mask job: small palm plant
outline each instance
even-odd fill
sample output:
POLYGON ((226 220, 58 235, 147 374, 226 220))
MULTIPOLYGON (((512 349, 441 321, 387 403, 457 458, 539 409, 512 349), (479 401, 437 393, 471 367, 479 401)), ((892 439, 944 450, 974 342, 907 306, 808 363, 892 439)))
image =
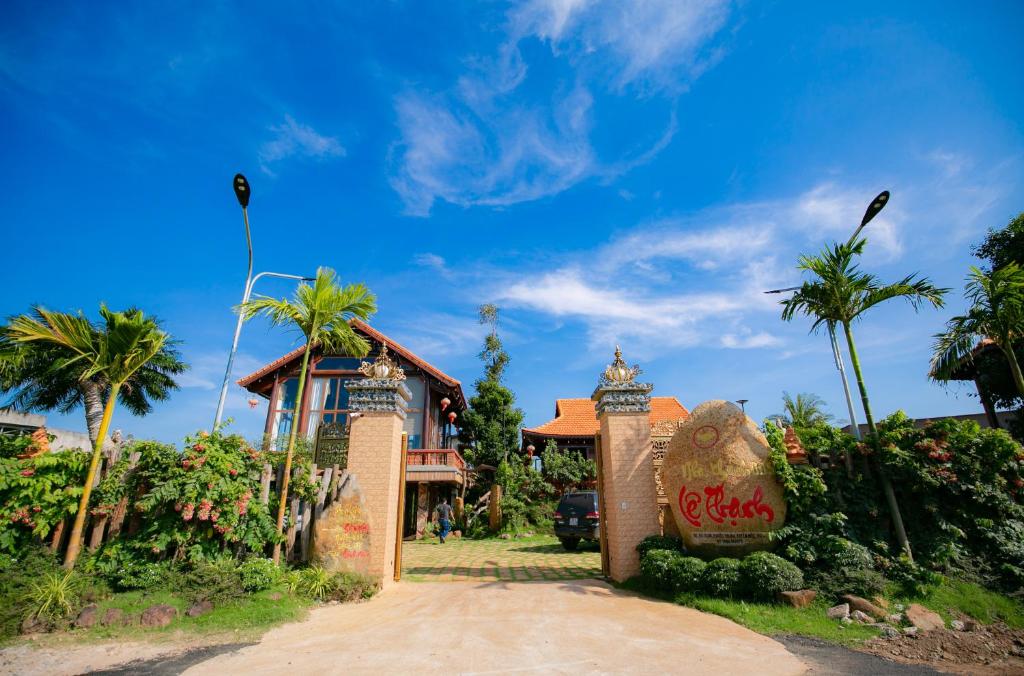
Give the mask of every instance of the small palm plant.
MULTIPOLYGON (((336 273, 328 268, 320 268, 312 285, 305 283, 299 285, 293 300, 258 297, 246 303, 239 309, 247 320, 259 315, 267 317, 273 325, 291 327, 299 330, 306 339, 294 407, 297 419, 290 429, 277 520, 277 531, 279 535, 283 532, 292 462, 302 405, 304 388, 311 351, 316 345, 325 351, 338 351, 356 357, 366 356, 370 344, 350 327, 349 321, 354 318, 366 320, 376 311, 376 297, 362 284, 352 284, 342 288, 337 281, 336 273)), ((273 559, 275 563, 280 563, 280 542, 274 544, 273 559)))
MULTIPOLYGON (((947 289, 937 287, 928 280, 911 275, 895 283, 884 285, 873 275, 860 271, 855 260, 863 251, 866 242, 864 238, 843 244, 836 244, 815 256, 800 256, 799 269, 813 274, 817 279, 807 281, 789 298, 781 302, 783 307, 782 318, 788 322, 800 313, 813 319, 812 333, 824 326, 841 326, 845 336, 867 423, 874 442, 878 444, 878 435, 852 331, 852 324, 872 308, 888 300, 903 298, 916 310, 926 303, 938 308, 942 307, 947 289)), ((884 471, 880 471, 884 491, 900 545, 910 557, 911 551, 891 481, 884 471)))
POLYGON ((137 309, 116 312, 100 305, 101 324, 97 328, 80 312, 76 314, 50 312, 37 306, 32 314, 14 317, 3 330, 4 340, 14 343, 37 343, 61 347, 66 356, 60 357, 56 366, 57 370, 78 369, 80 379, 101 378, 108 390, 101 421, 64 561, 64 568, 72 569, 79 553, 86 515, 96 473, 114 409, 122 387, 160 352, 168 341, 168 335, 160 329, 156 321, 137 309))
POLYGON ((972 305, 965 315, 956 316, 949 320, 946 331, 936 336, 930 374, 933 379, 945 381, 951 379, 955 370, 962 364, 973 361, 973 351, 977 343, 987 339, 993 341, 1005 356, 1018 392, 1024 397, 1024 378, 1013 348, 1014 342, 1024 335, 1024 270, 1015 263, 1011 263, 987 273, 975 267, 971 267, 966 288, 966 296, 972 305))
POLYGON ((787 392, 783 392, 784 413, 770 416, 770 419, 781 418, 787 425, 801 429, 813 427, 819 422, 828 423, 833 417, 824 410, 825 404, 824 400, 812 393, 799 393, 794 397, 787 392))

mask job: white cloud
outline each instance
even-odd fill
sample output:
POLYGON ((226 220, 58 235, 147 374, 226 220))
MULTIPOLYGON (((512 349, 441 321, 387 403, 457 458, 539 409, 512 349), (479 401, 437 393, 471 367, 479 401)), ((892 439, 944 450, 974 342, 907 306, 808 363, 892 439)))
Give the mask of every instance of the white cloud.
POLYGON ((712 59, 702 51, 728 18, 728 4, 721 1, 679 3, 672 0, 660 0, 626 8, 619 3, 531 2, 509 12, 506 39, 493 56, 467 59, 468 69, 449 90, 434 92, 411 89, 396 97, 394 105, 400 136, 391 149, 392 185, 405 204, 406 214, 427 216, 438 199, 461 206, 505 206, 558 194, 587 179, 613 179, 648 161, 668 145, 676 132, 675 112, 668 112, 666 122, 650 124, 646 96, 652 92, 664 93, 669 111, 684 82, 697 76, 712 59), (596 117, 594 92, 606 89, 610 82, 617 91, 635 84, 644 105, 636 112, 648 116, 639 128, 658 129, 658 133, 641 132, 623 142, 622 148, 601 153, 592 140, 596 117), (568 61, 574 77, 554 82, 532 81, 525 87, 530 72, 519 45, 531 38, 547 42, 553 58, 568 61))
POLYGON ((258 151, 262 171, 272 175, 271 165, 279 161, 296 156, 321 160, 345 155, 345 150, 336 138, 322 135, 311 127, 297 122, 291 115, 286 115, 283 124, 268 127, 275 137, 263 143, 258 151))

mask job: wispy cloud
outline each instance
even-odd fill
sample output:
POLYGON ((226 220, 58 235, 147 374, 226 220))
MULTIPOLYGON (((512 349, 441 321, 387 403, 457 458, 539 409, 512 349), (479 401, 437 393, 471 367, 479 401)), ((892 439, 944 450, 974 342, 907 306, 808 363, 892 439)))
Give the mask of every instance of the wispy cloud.
POLYGON ((275 136, 260 146, 259 155, 261 169, 266 173, 272 175, 271 165, 282 160, 293 157, 301 157, 319 160, 344 156, 346 151, 337 138, 322 135, 310 126, 299 123, 290 115, 285 115, 284 123, 268 127, 275 136))
MULTIPOLYGON (((467 60, 468 69, 449 89, 440 91, 410 89, 395 98, 395 115, 400 134, 390 153, 394 172, 390 183, 403 200, 407 214, 427 216, 438 199, 459 206, 505 206, 558 194, 587 179, 612 179, 652 159, 669 144, 676 132, 674 101, 686 84, 714 60, 703 51, 728 18, 728 3, 719 1, 688 3, 660 0, 628 9, 615 2, 530 2, 511 11, 507 18, 507 39, 492 56, 477 56, 467 60), (627 88, 646 105, 651 94, 663 94, 662 121, 639 126, 656 129, 656 133, 640 133, 611 150, 600 150, 593 140, 598 118, 594 93, 607 91, 610 82, 613 95, 620 104, 627 88), (549 45, 551 58, 567 63, 573 76, 549 82, 535 78, 526 87, 529 71, 521 46, 532 39, 549 45)), ((650 115, 641 106, 636 113, 650 115)))

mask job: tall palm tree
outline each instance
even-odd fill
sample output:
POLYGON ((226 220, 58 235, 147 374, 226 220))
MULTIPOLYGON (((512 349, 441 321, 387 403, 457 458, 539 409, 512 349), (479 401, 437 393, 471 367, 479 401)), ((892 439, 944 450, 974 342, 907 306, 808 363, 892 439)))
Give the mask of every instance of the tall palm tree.
MULTIPOLYGON (((80 360, 63 367, 63 361, 75 356, 65 345, 36 343, 18 343, 0 338, 0 391, 9 396, 1 405, 24 411, 57 411, 67 414, 80 406, 84 408, 88 432, 92 443, 96 442, 106 400, 109 396, 110 387, 102 373, 87 377, 83 377, 88 364, 80 360)), ((152 401, 165 401, 178 386, 174 378, 188 369, 175 348, 177 341, 168 340, 157 354, 126 381, 119 391, 119 403, 136 416, 144 416, 152 410, 152 401)), ((93 327, 98 332, 103 329, 93 327)))
MULTIPOLYGON (((312 285, 305 283, 299 285, 292 300, 260 296, 241 306, 240 311, 247 320, 259 315, 267 317, 275 326, 288 326, 299 330, 305 338, 305 348, 301 365, 295 402, 296 420, 290 429, 277 518, 277 530, 280 535, 283 530, 294 448, 301 416, 301 407, 310 354, 315 345, 326 351, 341 351, 351 356, 364 357, 369 350, 369 343, 351 328, 349 321, 354 318, 366 320, 376 312, 376 297, 361 283, 340 287, 334 271, 328 268, 320 268, 312 285)), ((272 557, 276 563, 280 561, 280 543, 275 543, 272 557)))
POLYGON ((966 287, 966 296, 972 305, 965 315, 956 316, 949 320, 946 331, 935 336, 934 353, 931 362, 930 376, 937 380, 949 380, 960 364, 973 362, 973 350, 978 342, 987 339, 993 341, 1006 357, 1015 384, 1020 394, 1024 397, 1024 378, 1012 344, 1024 335, 1024 270, 1015 263, 1009 263, 988 273, 971 266, 966 287))
POLYGON ((824 410, 826 404, 819 396, 809 393, 798 393, 794 399, 788 392, 783 392, 784 413, 771 416, 771 418, 781 418, 786 424, 795 428, 809 428, 820 422, 829 422, 833 417, 824 410))
MULTIPOLYGON (((811 273, 817 278, 806 282, 789 298, 782 301, 783 309, 782 318, 789 322, 799 313, 815 319, 810 330, 814 333, 823 326, 842 325, 857 382, 868 427, 878 451, 878 435, 852 331, 852 324, 868 310, 888 300, 902 298, 910 302, 915 311, 927 302, 937 308, 943 307, 943 297, 949 290, 936 287, 929 280, 912 275, 892 284, 882 285, 875 276, 861 271, 855 260, 863 251, 866 240, 861 239, 843 244, 836 244, 815 256, 801 256, 798 269, 811 273)), ((879 472, 899 543, 910 558, 912 554, 890 478, 881 466, 879 472)))
POLYGON ((64 562, 64 568, 72 568, 79 554, 84 524, 95 475, 100 459, 103 445, 120 391, 131 378, 157 355, 168 341, 168 335, 160 329, 156 321, 136 309, 119 312, 110 311, 105 305, 100 305, 101 327, 96 327, 82 314, 55 313, 36 306, 32 314, 14 317, 4 329, 4 339, 17 344, 35 343, 61 348, 62 354, 55 362, 55 371, 77 370, 84 381, 99 377, 109 388, 89 467, 64 562))

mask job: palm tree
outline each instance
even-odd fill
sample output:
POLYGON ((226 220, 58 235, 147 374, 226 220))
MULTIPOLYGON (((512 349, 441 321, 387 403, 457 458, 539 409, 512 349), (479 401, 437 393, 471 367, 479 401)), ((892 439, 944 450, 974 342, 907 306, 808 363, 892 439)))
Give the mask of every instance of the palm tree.
POLYGON ((109 388, 89 467, 64 562, 64 567, 71 570, 78 556, 89 501, 103 445, 120 391, 131 378, 157 355, 168 341, 168 335, 160 329, 156 321, 135 308, 116 313, 101 305, 100 310, 102 325, 96 328, 83 314, 54 313, 37 306, 32 314, 14 317, 4 329, 4 340, 18 344, 36 344, 58 347, 61 351, 54 364, 55 372, 77 370, 82 380, 98 378, 109 388))
MULTIPOLYGON (((855 260, 863 251, 866 242, 864 238, 843 244, 836 244, 816 256, 801 256, 798 269, 814 274, 818 279, 805 282, 791 297, 783 301, 782 319, 789 322, 799 313, 815 319, 810 330, 814 333, 823 326, 842 325, 856 378, 869 430, 878 451, 878 435, 852 332, 852 324, 868 310, 886 301, 897 298, 906 299, 916 311, 926 302, 939 309, 949 289, 938 288, 928 280, 911 275, 895 283, 882 286, 875 276, 859 270, 855 260)), ((880 469, 883 488, 894 524, 898 541, 908 556, 912 555, 891 481, 884 469, 880 469)))
MULTIPOLYGON (((102 373, 85 378, 84 373, 88 366, 84 361, 77 360, 65 366, 61 365, 75 355, 65 345, 37 343, 17 343, 0 339, 0 390, 10 395, 4 406, 27 411, 58 411, 66 415, 80 406, 84 408, 88 432, 92 443, 96 442, 106 400, 109 396, 110 388, 102 373)), ((152 402, 166 400, 171 392, 179 387, 173 378, 188 369, 175 348, 177 341, 168 340, 157 354, 126 381, 119 391, 119 403, 136 416, 146 416, 152 409, 152 402)), ((101 329, 94 327, 97 334, 101 329)))
MULTIPOLYGON (((361 283, 341 287, 336 280, 336 273, 328 268, 320 268, 312 285, 301 283, 295 293, 294 300, 272 298, 261 296, 248 302, 239 308, 246 320, 262 314, 277 326, 288 326, 298 329, 306 339, 295 400, 296 422, 290 428, 277 519, 277 529, 279 536, 283 530, 294 448, 297 434, 304 388, 311 351, 315 345, 326 351, 341 351, 348 355, 359 357, 365 356, 369 350, 369 343, 351 328, 349 321, 355 317, 366 321, 376 310, 376 297, 361 283)), ((275 543, 273 553, 275 563, 280 562, 280 543, 275 543)))
POLYGON ((1024 378, 1012 344, 1024 334, 1024 270, 1015 263, 1009 263, 988 273, 971 266, 966 287, 966 296, 972 305, 965 315, 956 316, 949 320, 946 332, 935 335, 934 353, 931 362, 930 376, 936 380, 949 380, 960 365, 973 362, 973 350, 978 342, 989 339, 1005 354, 1017 391, 1024 397, 1024 378))
POLYGON ((783 392, 784 413, 771 416, 771 418, 780 418, 787 425, 796 428, 811 428, 820 422, 827 423, 834 417, 824 411, 825 403, 819 396, 809 393, 798 393, 794 399, 788 392, 783 392))

